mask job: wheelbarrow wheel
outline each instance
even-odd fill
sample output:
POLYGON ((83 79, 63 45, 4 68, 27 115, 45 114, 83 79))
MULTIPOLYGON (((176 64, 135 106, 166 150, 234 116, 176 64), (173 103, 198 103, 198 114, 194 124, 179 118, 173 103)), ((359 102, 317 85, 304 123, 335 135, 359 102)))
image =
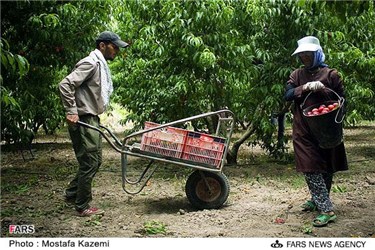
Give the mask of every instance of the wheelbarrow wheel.
POLYGON ((185 190, 187 197, 190 203, 195 207, 199 209, 216 209, 221 207, 226 201, 229 195, 229 182, 226 176, 222 173, 218 173, 196 170, 189 176, 186 183, 185 190))

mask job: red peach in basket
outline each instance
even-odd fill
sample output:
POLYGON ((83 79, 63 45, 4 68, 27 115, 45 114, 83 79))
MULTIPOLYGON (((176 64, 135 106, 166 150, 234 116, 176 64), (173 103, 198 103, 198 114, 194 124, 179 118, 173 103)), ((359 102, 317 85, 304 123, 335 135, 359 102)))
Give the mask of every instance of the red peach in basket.
POLYGON ((308 111, 306 115, 309 116, 313 116, 325 114, 330 112, 338 108, 339 104, 340 103, 334 103, 327 106, 325 105, 324 104, 319 106, 319 108, 315 108, 310 111, 308 111))

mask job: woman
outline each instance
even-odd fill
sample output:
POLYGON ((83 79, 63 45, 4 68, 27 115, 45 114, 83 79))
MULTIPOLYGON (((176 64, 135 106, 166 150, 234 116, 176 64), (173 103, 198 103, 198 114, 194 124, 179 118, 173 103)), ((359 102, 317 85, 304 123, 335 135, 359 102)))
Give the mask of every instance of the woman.
POLYGON ((313 226, 324 226, 336 219, 336 215, 329 195, 332 186, 333 174, 338 171, 348 170, 345 148, 343 142, 333 148, 325 149, 321 148, 309 129, 308 125, 304 119, 300 105, 303 103, 308 93, 312 92, 306 101, 305 107, 323 102, 329 100, 337 99, 337 97, 330 89, 334 91, 340 96, 344 96, 344 91, 342 82, 336 70, 330 68, 324 63, 325 57, 318 39, 312 36, 308 36, 298 40, 298 47, 291 56, 297 55, 304 66, 292 72, 287 83, 285 97, 285 101, 294 101, 293 114, 293 131, 292 135, 296 166, 296 170, 303 173, 312 198, 302 205, 303 211, 319 211, 319 215, 313 220, 313 226))

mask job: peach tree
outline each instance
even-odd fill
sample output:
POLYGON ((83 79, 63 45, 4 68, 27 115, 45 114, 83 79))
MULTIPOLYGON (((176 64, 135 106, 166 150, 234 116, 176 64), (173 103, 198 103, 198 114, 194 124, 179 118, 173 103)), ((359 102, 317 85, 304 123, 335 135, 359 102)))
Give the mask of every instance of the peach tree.
MULTIPOLYGON (((285 137, 281 143, 273 136, 277 127, 270 122, 271 114, 287 111, 287 105, 283 99, 285 83, 290 73, 301 64, 291 54, 296 46, 297 40, 306 35, 314 35, 320 38, 327 55, 327 63, 341 72, 346 82, 349 99, 362 99, 361 108, 356 109, 352 103, 348 105, 348 121, 351 122, 355 119, 373 119, 373 103, 366 104, 365 100, 373 97, 373 74, 368 72, 373 65, 374 2, 341 3, 317 1, 186 1, 165 0, 167 1, 124 1, 116 7, 115 18, 123 35, 131 40, 131 47, 127 52, 127 57, 113 64, 116 79, 117 101, 132 113, 126 118, 135 122, 140 126, 147 120, 166 122, 226 107, 234 111, 241 136, 233 144, 227 161, 236 162, 239 147, 244 143, 257 143, 276 156, 285 156, 285 137), (361 81, 362 85, 355 86, 357 81, 361 81), (348 68, 348 61, 354 64, 348 68)), ((198 129, 204 127, 208 130, 212 129, 214 121, 208 121, 204 124, 196 124, 198 129)))
POLYGON ((40 127, 48 134, 54 133, 64 119, 64 114, 58 92, 57 85, 67 72, 73 68, 76 62, 95 46, 94 38, 100 30, 104 29, 104 21, 110 11, 108 3, 95 1, 91 2, 67 1, 6 1, 1 3, 1 48, 2 52, 1 57, 2 68, 1 75, 1 139, 9 143, 18 142, 31 134, 37 133, 40 127))

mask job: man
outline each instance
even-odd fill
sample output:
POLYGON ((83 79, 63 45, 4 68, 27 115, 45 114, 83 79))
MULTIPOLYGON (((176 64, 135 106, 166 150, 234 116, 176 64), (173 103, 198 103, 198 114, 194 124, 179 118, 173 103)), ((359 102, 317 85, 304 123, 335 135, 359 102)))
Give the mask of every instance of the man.
POLYGON ((59 83, 59 88, 63 104, 66 111, 66 117, 69 127, 69 132, 79 167, 75 177, 70 183, 65 192, 67 201, 74 202, 79 216, 88 216, 105 213, 98 208, 90 207, 89 203, 92 199, 92 181, 100 166, 102 161, 102 139, 100 133, 91 129, 76 125, 77 121, 81 121, 94 126, 99 127, 99 115, 105 111, 109 103, 109 99, 113 89, 111 74, 108 65, 106 61, 114 59, 121 48, 130 46, 122 40, 118 35, 109 31, 105 31, 100 34, 96 40, 96 49, 76 64, 74 70, 59 83))

